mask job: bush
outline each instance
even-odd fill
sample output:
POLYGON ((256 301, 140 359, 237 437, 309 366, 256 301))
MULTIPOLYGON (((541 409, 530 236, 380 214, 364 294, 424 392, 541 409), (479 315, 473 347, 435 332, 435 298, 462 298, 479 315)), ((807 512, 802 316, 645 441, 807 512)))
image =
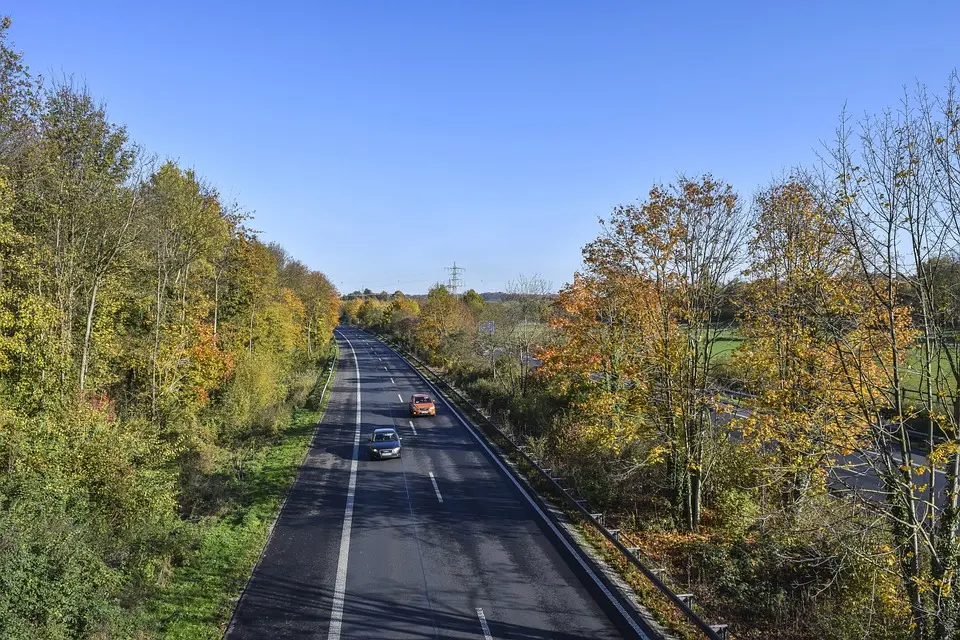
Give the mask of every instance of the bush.
POLYGON ((288 384, 287 396, 285 402, 288 407, 296 408, 305 406, 310 395, 317 385, 319 377, 319 372, 315 369, 312 369, 294 374, 288 384))
POLYGON ((761 510, 754 497, 754 492, 750 490, 737 488, 725 488, 718 492, 713 503, 712 521, 722 532, 733 538, 742 538, 755 523, 761 514, 761 510))
POLYGON ((0 508, 0 625, 6 639, 63 638, 84 637, 96 629, 110 626, 123 617, 118 599, 123 581, 122 571, 108 565, 109 543, 95 509, 78 493, 71 496, 54 494, 44 489, 45 479, 27 475, 7 479, 2 494, 10 496, 0 508))
POLYGON ((237 442, 255 435, 271 435, 275 433, 278 421, 283 415, 277 409, 278 405, 282 404, 286 396, 279 364, 274 356, 268 353, 255 352, 245 356, 237 365, 233 377, 228 384, 222 407, 222 425, 221 438, 226 442, 237 442))
POLYGON ((127 636, 135 625, 139 603, 150 594, 160 568, 166 565, 175 549, 177 524, 175 475, 166 468, 173 454, 146 421, 109 419, 106 415, 78 404, 56 413, 24 418, 5 414, 0 432, 0 454, 10 462, 0 481, 0 626, 6 638, 68 638, 94 636, 127 636))

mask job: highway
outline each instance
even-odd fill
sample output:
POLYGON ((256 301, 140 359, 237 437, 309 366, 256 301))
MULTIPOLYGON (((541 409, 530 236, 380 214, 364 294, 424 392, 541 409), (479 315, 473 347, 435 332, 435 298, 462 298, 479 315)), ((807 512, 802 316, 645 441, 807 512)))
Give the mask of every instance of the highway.
POLYGON ((406 404, 412 392, 434 393, 405 362, 379 341, 355 329, 339 328, 340 359, 327 410, 250 583, 239 602, 226 636, 232 640, 274 638, 349 638, 592 639, 656 637, 609 599, 592 572, 540 515, 536 507, 447 405, 437 399, 437 416, 410 419, 406 404), (364 444, 370 432, 378 427, 395 427, 402 438, 403 456, 399 460, 369 461, 364 444))

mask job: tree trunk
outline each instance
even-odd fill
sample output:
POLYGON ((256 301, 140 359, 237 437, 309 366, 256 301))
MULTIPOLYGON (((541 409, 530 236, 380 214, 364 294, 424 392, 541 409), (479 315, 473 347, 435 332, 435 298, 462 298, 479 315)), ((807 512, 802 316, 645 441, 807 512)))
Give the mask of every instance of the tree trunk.
POLYGON ((248 349, 248 353, 252 354, 253 344, 254 315, 254 311, 255 307, 251 303, 249 330, 248 349))
POLYGON ((151 379, 151 410, 153 418, 156 419, 158 411, 159 363, 159 348, 163 319, 163 292, 166 280, 166 273, 163 267, 163 258, 161 249, 158 243, 157 256, 157 262, 156 311, 154 333, 154 342, 152 356, 151 379))
POLYGON ((219 280, 220 274, 216 272, 214 280, 214 304, 213 327, 214 336, 217 336, 218 328, 219 297, 219 280))
POLYGON ((85 381, 88 365, 90 344, 91 344, 92 325, 100 280, 99 276, 95 276, 93 286, 91 292, 86 321, 85 333, 83 346, 79 382, 79 387, 82 392, 85 388, 85 381))

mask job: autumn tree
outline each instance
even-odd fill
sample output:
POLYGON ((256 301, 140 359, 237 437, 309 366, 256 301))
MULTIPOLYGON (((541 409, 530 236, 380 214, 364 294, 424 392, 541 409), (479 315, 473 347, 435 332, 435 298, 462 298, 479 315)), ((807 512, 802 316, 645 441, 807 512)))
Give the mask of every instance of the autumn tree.
POLYGON ((210 284, 215 278, 215 262, 231 239, 232 226, 223 214, 216 194, 202 185, 192 171, 183 171, 171 162, 166 162, 150 177, 143 191, 149 232, 143 241, 144 251, 149 260, 144 279, 152 283, 149 311, 152 339, 149 377, 151 406, 155 417, 165 397, 179 398, 183 391, 183 377, 188 369, 182 366, 189 350, 196 346, 195 338, 208 332, 213 335, 212 317, 213 313, 210 284))
POLYGON ((371 296, 364 299, 359 306, 357 313, 357 318, 362 326, 376 328, 382 326, 384 321, 384 315, 388 305, 376 297, 371 296))
POLYGON ((419 322, 417 328, 417 338, 420 345, 427 351, 441 358, 450 353, 445 354, 444 347, 449 348, 448 339, 456 333, 471 330, 471 323, 469 314, 461 301, 448 292, 445 286, 439 284, 431 288, 423 305, 421 305, 419 322))
POLYGON ((558 421, 560 455, 571 462, 570 466, 575 475, 593 485, 613 479, 623 482, 640 470, 660 460, 665 451, 653 423, 648 418, 653 398, 651 368, 654 353, 653 330, 658 319, 651 305, 651 282, 645 278, 625 274, 621 277, 608 278, 596 273, 576 273, 573 281, 558 292, 551 324, 558 337, 538 353, 545 363, 539 374, 549 380, 558 394, 570 398, 570 413, 558 421))
POLYGON ((767 472, 778 496, 777 507, 795 518, 809 492, 824 492, 829 468, 844 451, 852 451, 861 444, 856 425, 847 419, 857 400, 840 381, 850 362, 839 356, 831 344, 838 328, 854 319, 848 317, 856 296, 864 292, 854 275, 848 249, 834 226, 831 203, 820 198, 806 177, 792 176, 756 194, 754 231, 750 246, 749 284, 745 297, 740 328, 745 340, 736 360, 747 375, 747 385, 754 395, 748 402, 750 414, 736 423, 743 431, 743 441, 767 459, 767 472))
POLYGON ((94 326, 104 287, 110 278, 116 276, 139 231, 137 223, 140 204, 139 190, 128 184, 134 173, 137 156, 123 128, 110 123, 103 108, 84 90, 63 84, 48 91, 37 125, 39 141, 31 150, 28 170, 37 177, 24 183, 24 206, 21 210, 21 228, 42 237, 44 245, 51 254, 53 276, 50 283, 61 320, 57 338, 63 363, 79 362, 77 370, 65 364, 59 373, 62 391, 75 384, 81 390, 85 388, 94 345, 94 326))
POLYGON ((906 96, 901 109, 865 119, 854 129, 844 117, 827 163, 823 189, 835 200, 837 227, 851 253, 859 278, 867 294, 862 306, 863 319, 850 336, 837 332, 834 349, 852 363, 840 379, 859 400, 850 419, 866 428, 872 445, 863 457, 883 485, 878 499, 863 502, 881 516, 892 539, 895 560, 910 606, 916 640, 954 638, 960 623, 960 599, 957 595, 960 548, 957 537, 960 520, 960 444, 957 440, 958 412, 957 370, 948 364, 957 346, 943 312, 950 305, 936 270, 942 258, 957 253, 956 220, 959 202, 954 195, 955 174, 960 148, 956 148, 958 120, 952 87, 943 101, 935 101, 922 90, 906 96), (924 458, 916 452, 916 442, 921 440, 932 453, 924 458), (942 474, 943 483, 930 481, 935 474, 942 474))
POLYGON ((466 306, 474 320, 478 320, 486 306, 486 302, 482 296, 473 289, 469 289, 462 295, 461 300, 465 306, 466 306))
POLYGON ((362 303, 360 298, 355 297, 343 300, 341 307, 341 321, 354 324, 358 322, 359 309, 362 303))
POLYGON ((656 404, 649 418, 656 422, 669 449, 668 462, 676 520, 682 528, 694 530, 699 526, 704 491, 714 460, 715 442, 722 437, 714 425, 711 412, 717 401, 717 390, 712 379, 714 346, 723 332, 715 320, 725 303, 726 286, 741 267, 742 249, 748 226, 738 197, 731 187, 706 176, 695 180, 682 177, 675 186, 653 188, 645 202, 616 208, 599 237, 584 248, 584 262, 589 271, 606 280, 640 278, 649 282, 645 302, 658 313, 649 373, 656 385, 656 404))
POLYGON ((408 344, 413 342, 416 332, 417 325, 419 321, 420 307, 416 300, 408 297, 399 291, 395 291, 391 300, 384 313, 384 322, 399 339, 408 344))
POLYGON ((7 40, 12 20, 5 16, 0 19, 0 163, 9 166, 17 162, 28 147, 35 134, 35 115, 40 103, 40 93, 38 84, 30 74, 25 64, 21 53, 10 47, 7 40))

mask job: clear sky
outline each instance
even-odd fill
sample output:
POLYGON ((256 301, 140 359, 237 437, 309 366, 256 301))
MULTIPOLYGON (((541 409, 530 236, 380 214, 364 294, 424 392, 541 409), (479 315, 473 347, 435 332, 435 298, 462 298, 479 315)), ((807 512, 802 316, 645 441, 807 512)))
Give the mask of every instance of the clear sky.
POLYGON ((597 220, 615 205, 640 199, 654 182, 706 171, 732 183, 746 199, 761 185, 795 165, 812 163, 821 141, 830 139, 844 103, 856 114, 896 106, 905 86, 920 81, 939 91, 960 61, 960 1, 723 2, 408 0, 317 2, 266 2, 13 0, 0 9, 13 18, 12 39, 36 74, 76 77, 107 103, 110 116, 150 151, 194 168, 227 196, 256 213, 256 227, 347 292, 362 287, 423 293, 454 261, 466 268, 464 284, 482 291, 497 290, 519 274, 539 273, 559 288, 580 265, 580 247, 597 234, 597 220))

